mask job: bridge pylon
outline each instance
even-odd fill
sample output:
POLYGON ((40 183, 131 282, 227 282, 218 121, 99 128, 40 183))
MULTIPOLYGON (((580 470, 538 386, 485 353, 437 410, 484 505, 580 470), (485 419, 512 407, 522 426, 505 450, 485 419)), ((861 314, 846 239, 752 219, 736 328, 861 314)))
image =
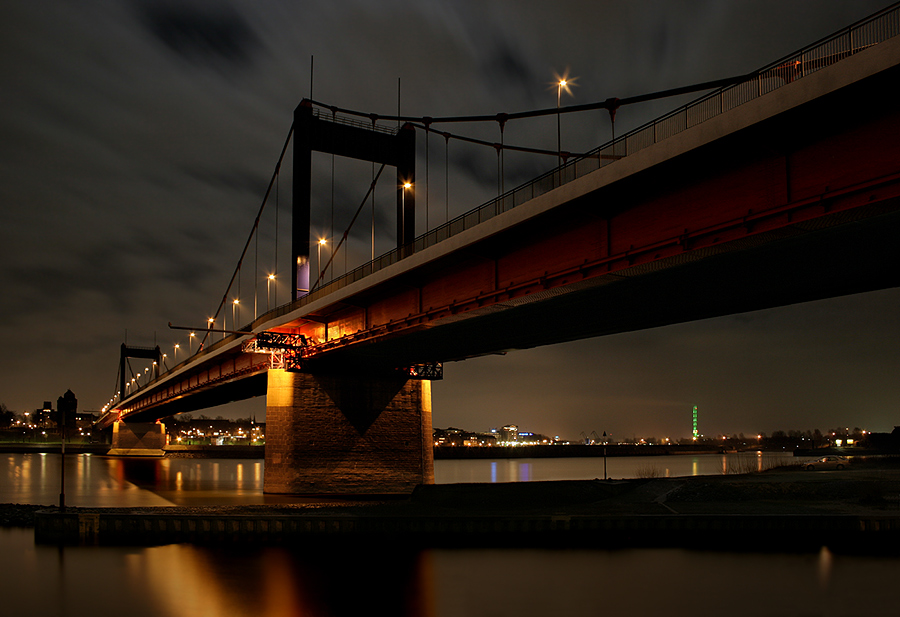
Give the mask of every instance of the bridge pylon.
POLYGON ((371 129, 361 124, 340 122, 314 113, 312 101, 304 99, 294 111, 293 137, 294 141, 292 215, 292 260, 293 300, 305 294, 310 290, 310 248, 311 168, 313 151, 393 166, 397 173, 397 248, 413 244, 415 237, 415 191, 407 188, 415 186, 415 129, 412 124, 406 123, 395 133, 376 129, 375 123, 371 129))
POLYGON ((133 358, 150 359, 154 362, 153 374, 153 378, 158 378, 162 359, 160 347, 158 345, 152 348, 146 347, 130 347, 122 342, 120 353, 119 380, 120 378, 119 391, 119 397, 125 398, 127 378, 126 379, 127 358, 133 358))
POLYGON ((271 368, 268 372, 264 493, 309 495, 408 494, 419 484, 434 483, 430 381, 387 375, 352 375, 320 374, 271 368))

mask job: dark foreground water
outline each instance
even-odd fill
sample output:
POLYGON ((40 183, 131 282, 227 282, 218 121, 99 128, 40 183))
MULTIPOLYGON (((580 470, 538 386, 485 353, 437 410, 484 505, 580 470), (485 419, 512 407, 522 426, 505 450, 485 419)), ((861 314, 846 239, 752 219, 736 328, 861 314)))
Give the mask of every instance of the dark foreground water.
POLYGON ((346 550, 335 552, 279 548, 241 549, 172 545, 152 548, 56 547, 34 546, 30 530, 0 529, 0 614, 30 616, 154 617, 381 616, 497 616, 538 617, 578 615, 657 616, 664 615, 773 617, 897 615, 896 581, 900 579, 900 562, 892 559, 833 555, 825 549, 816 554, 758 554, 736 545, 740 552, 698 552, 681 549, 643 549, 614 551, 492 550, 428 550, 417 552, 346 550))
MULTIPOLYGON (((591 550, 397 550, 342 546, 339 550, 292 548, 203 547, 176 545, 147 548, 34 546, 32 529, 0 529, 0 616, 162 617, 387 615, 543 617, 561 615, 665 616, 858 616, 899 614, 895 582, 900 580, 900 559, 833 554, 826 549, 812 553, 760 553, 739 538, 725 537, 720 551, 677 549, 591 550)), ((289 499, 262 496, 262 461, 175 459, 140 461, 83 455, 66 457, 66 504, 88 506, 180 505, 258 503, 289 499)), ((437 461, 437 482, 600 478, 603 459, 536 459, 512 461, 437 461)), ((59 455, 5 454, 0 457, 0 502, 55 504, 59 497, 59 455)), ((607 461, 611 476, 708 474, 748 465, 748 461, 713 455, 631 460, 631 474, 607 461)), ((763 467, 777 461, 755 459, 763 467)))

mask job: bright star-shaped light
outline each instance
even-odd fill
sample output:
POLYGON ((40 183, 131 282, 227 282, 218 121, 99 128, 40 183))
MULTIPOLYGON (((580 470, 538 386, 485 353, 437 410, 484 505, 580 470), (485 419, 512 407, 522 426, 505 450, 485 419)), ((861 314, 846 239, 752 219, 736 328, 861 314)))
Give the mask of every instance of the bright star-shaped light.
POLYGON ((572 95, 571 87, 579 85, 576 82, 579 77, 569 77, 569 69, 567 68, 564 74, 561 76, 555 73, 554 74, 555 81, 550 83, 550 87, 547 89, 557 89, 558 95, 564 92, 570 95, 572 95))

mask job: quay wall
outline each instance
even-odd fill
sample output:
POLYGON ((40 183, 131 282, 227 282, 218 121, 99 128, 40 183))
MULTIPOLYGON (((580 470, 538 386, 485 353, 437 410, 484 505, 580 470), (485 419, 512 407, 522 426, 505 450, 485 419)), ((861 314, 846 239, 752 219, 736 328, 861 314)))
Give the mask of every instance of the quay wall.
POLYGON ((397 516, 385 515, 256 513, 244 514, 157 512, 71 511, 45 510, 35 515, 35 539, 38 544, 113 545, 145 546, 178 543, 211 544, 238 543, 269 545, 351 542, 377 542, 431 547, 544 546, 610 548, 644 546, 714 547, 735 538, 759 548, 815 549, 824 545, 861 548, 900 546, 900 518, 895 515, 870 516, 842 515, 745 515, 709 514, 689 515, 566 515, 539 513, 504 515, 474 514, 397 516))

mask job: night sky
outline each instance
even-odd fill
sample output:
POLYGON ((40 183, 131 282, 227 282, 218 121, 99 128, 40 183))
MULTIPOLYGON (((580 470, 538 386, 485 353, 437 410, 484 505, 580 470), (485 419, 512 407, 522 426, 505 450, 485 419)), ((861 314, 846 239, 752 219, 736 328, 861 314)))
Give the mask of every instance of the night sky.
MULTIPOLYGON (((348 1, 48 0, 40 2, 4 2, 0 11, 0 290, 0 401, 14 411, 32 410, 72 389, 82 410, 98 410, 114 393, 120 343, 188 347, 185 334, 167 329, 167 322, 202 326, 221 300, 265 191, 299 100, 307 96, 345 108, 394 115, 399 99, 403 114, 430 116, 514 112, 556 105, 555 74, 578 77, 571 96, 563 94, 562 105, 620 98, 749 72, 881 9, 887 0, 497 1, 348 1)), ((896 289, 447 364, 443 381, 433 383, 434 425, 480 430, 516 422, 521 429, 575 439, 583 432, 678 438, 690 435, 691 407, 698 404, 703 434, 846 427, 889 432, 900 420, 900 293, 896 289)), ((444 168, 449 166, 451 218, 497 195, 495 152, 451 145, 448 166, 442 141, 430 143, 429 220, 432 226, 446 219, 444 168)), ((367 191, 370 164, 336 160, 334 198, 330 155, 314 158, 314 233, 329 235, 332 202, 338 235, 367 191)), ((594 111, 592 116, 568 115, 562 119, 563 148, 577 153, 610 139, 609 117, 594 111)), ((555 150, 556 121, 548 119, 507 126, 505 142, 555 150)), ((390 249, 394 225, 389 172, 376 192, 376 254, 390 249)), ((504 163, 507 189, 554 166, 555 159, 509 156, 504 163)), ((683 99, 621 109, 616 119, 617 135, 669 110, 683 99)), ((290 176, 280 178, 279 273, 287 271, 290 176)), ((275 267, 273 208, 268 208, 254 268, 259 275, 275 267)), ((264 415, 264 398, 205 412, 210 415, 264 415)), ((351 238, 350 268, 368 256, 369 220, 351 238)), ((424 231, 424 138, 419 137, 418 230, 424 231)), ((453 131, 498 141, 497 126, 453 126, 453 131)), ((253 273, 242 275, 244 322, 252 317, 253 273)), ((257 298, 259 312, 265 305, 264 283, 257 298)), ((283 275, 278 302, 288 299, 283 275)))

